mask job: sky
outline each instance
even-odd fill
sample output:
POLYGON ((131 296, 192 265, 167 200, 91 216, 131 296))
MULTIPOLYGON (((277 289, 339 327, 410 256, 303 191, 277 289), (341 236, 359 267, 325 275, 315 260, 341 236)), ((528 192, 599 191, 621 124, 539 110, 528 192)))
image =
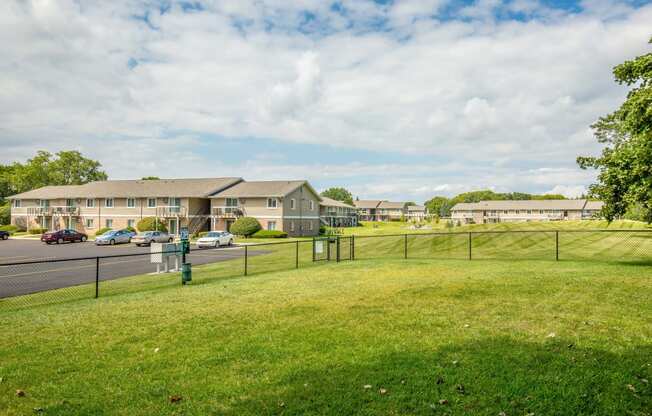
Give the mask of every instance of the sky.
POLYGON ((576 156, 598 154, 601 147, 592 135, 590 124, 619 107, 628 89, 613 82, 612 67, 651 50, 652 6, 649 1, 575 0, 393 0, 292 0, 168 1, 3 0, 0 11, 0 163, 24 161, 38 150, 75 150, 100 161, 111 179, 235 176, 250 180, 307 179, 319 190, 342 185, 358 197, 422 202, 435 195, 449 196, 476 189, 581 195, 595 178, 595 172, 578 169, 576 156))

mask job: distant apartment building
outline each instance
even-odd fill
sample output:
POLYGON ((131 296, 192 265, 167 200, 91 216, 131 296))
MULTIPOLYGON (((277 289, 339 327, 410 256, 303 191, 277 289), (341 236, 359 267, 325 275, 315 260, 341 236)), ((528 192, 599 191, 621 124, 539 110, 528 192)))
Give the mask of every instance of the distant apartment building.
POLYGON ((498 201, 483 201, 476 203, 458 203, 451 210, 451 219, 467 224, 472 223, 480 224, 484 223, 542 221, 580 220, 593 219, 597 217, 604 204, 600 201, 591 201, 584 199, 576 200, 520 200, 498 201))
POLYGON ((256 218, 264 229, 285 231, 292 236, 312 236, 318 234, 320 225, 320 208, 321 198, 307 181, 243 181, 235 185, 216 193, 210 197, 210 202, 212 223, 211 228, 217 230, 229 230, 231 225, 239 217, 244 216, 256 218))
POLYGON ((320 216, 323 224, 332 227, 346 227, 357 226, 358 216, 356 207, 333 199, 321 196, 320 216))
POLYGON ((355 200, 354 204, 357 210, 358 217, 360 221, 378 221, 377 215, 377 211, 378 207, 382 201, 380 200, 355 200))
MULTIPOLYGON (((208 230, 228 230, 235 220, 243 216, 255 217, 264 229, 285 231, 292 236, 310 236, 318 234, 320 223, 326 223, 331 218, 342 219, 341 226, 348 223, 343 218, 348 216, 354 208, 341 206, 332 209, 334 203, 328 201, 322 208, 322 199, 307 181, 249 181, 236 177, 225 178, 97 181, 82 185, 60 186, 47 186, 9 197, 12 203, 11 222, 23 229, 40 228, 51 230, 70 228, 91 234, 104 227, 115 229, 135 227, 139 220, 145 217, 154 217, 166 225, 170 233, 177 234, 184 227, 191 233, 208 230), (320 212, 326 217, 320 218, 320 212)), ((350 224, 358 223, 355 218, 350 224)))
POLYGON ((427 210, 425 206, 421 205, 411 205, 407 207, 407 219, 411 221, 424 221, 427 217, 427 210))
POLYGON ((394 202, 383 200, 358 200, 353 202, 355 203, 360 221, 397 221, 407 219, 408 215, 407 202, 394 202))

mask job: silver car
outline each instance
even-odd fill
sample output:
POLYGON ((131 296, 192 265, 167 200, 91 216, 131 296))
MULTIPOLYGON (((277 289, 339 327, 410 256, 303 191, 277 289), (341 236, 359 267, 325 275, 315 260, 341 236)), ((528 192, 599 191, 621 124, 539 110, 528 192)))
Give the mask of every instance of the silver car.
POLYGON ((175 239, 166 232, 158 231, 148 231, 146 232, 137 234, 137 235, 131 238, 131 242, 136 244, 138 246, 148 246, 153 242, 158 243, 162 243, 173 242, 175 239))
POLYGON ((131 239, 134 234, 130 231, 125 229, 126 230, 113 230, 109 231, 102 235, 96 237, 95 242, 96 245, 112 245, 126 243, 130 243, 131 239))

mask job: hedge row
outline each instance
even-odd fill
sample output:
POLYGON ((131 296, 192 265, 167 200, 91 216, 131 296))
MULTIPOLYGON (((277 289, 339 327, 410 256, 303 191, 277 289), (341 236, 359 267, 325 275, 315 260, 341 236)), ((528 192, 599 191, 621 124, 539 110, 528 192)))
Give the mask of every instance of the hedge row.
POLYGON ((275 230, 259 230, 250 237, 257 238, 286 238, 288 237, 288 233, 283 231, 275 230))

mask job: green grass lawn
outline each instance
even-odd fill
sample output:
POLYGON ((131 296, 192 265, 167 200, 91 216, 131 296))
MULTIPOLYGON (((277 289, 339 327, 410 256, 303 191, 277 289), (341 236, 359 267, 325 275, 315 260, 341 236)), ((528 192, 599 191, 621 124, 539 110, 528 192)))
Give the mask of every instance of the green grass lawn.
POLYGON ((650 415, 652 401, 652 267, 614 262, 455 260, 364 260, 242 277, 210 278, 222 264, 198 269, 195 284, 186 287, 162 285, 149 290, 0 313, 0 413, 10 415, 38 414, 51 415, 91 414, 144 415, 384 414, 527 415, 650 415))

